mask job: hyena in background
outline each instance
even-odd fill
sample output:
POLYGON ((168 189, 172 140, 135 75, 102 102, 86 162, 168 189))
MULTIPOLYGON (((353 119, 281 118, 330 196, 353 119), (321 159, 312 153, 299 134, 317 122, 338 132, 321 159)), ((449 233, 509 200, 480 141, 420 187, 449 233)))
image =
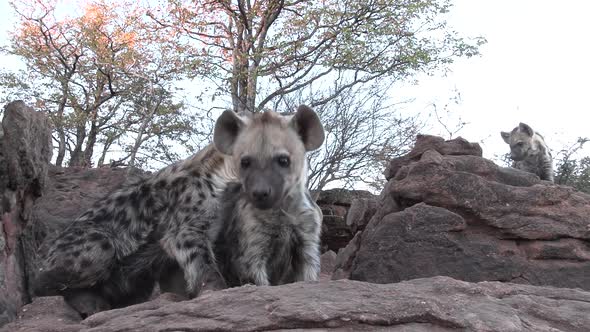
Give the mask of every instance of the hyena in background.
POLYGON ((238 170, 239 183, 228 186, 222 200, 222 232, 215 246, 218 264, 227 283, 232 287, 252 282, 257 285, 275 285, 299 281, 318 281, 320 269, 320 237, 322 213, 312 198, 307 188, 307 167, 306 152, 319 148, 324 140, 324 131, 316 114, 308 107, 300 107, 293 117, 285 117, 272 113, 258 114, 249 119, 243 119, 230 112, 225 113, 218 121, 214 138, 220 151, 233 156, 233 163, 238 170))
POLYGON ((543 137, 538 133, 534 132, 532 128, 526 124, 521 123, 510 132, 501 132, 501 136, 506 143, 510 145, 510 157, 513 161, 512 167, 538 175, 541 179, 553 182, 553 170, 552 157, 543 137))
MULTIPOLYGON (((222 288, 225 284, 215 261, 213 246, 220 231, 220 218, 221 198, 228 184, 239 180, 234 158, 219 151, 228 152, 227 146, 232 130, 246 138, 262 135, 264 126, 249 126, 230 128, 223 126, 227 117, 225 112, 216 128, 214 144, 210 145, 190 158, 167 167, 150 177, 122 187, 103 198, 69 225, 57 238, 49 240, 41 247, 39 267, 35 280, 35 295, 62 295, 84 316, 98 311, 125 306, 147 300, 151 294, 156 281, 162 286, 170 284, 169 279, 178 277, 173 271, 182 270, 187 294, 191 297, 196 296, 203 287, 222 288), (225 128, 219 133, 218 128, 225 128)), ((307 135, 306 122, 296 123, 298 119, 308 119, 297 112, 294 118, 292 133, 307 135)), ((272 180, 282 183, 288 193, 288 186, 299 182, 285 178, 272 180)), ((272 151, 276 142, 268 140, 261 144, 272 151)), ((304 107, 302 114, 316 114, 304 107)), ((251 123, 246 120, 235 124, 251 123)), ((307 140, 305 135, 298 141, 307 140)))

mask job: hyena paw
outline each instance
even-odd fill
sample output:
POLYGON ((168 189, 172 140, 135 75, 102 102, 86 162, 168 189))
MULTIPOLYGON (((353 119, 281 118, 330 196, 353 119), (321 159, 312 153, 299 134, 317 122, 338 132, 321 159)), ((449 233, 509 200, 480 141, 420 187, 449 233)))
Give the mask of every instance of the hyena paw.
POLYGON ((219 272, 210 272, 205 275, 204 281, 202 287, 202 291, 212 291, 226 289, 227 285, 224 279, 219 272))
POLYGON ((211 270, 205 273, 204 274, 201 282, 196 283, 194 287, 193 287, 187 291, 189 298, 194 298, 201 294, 205 292, 220 290, 228 288, 226 283, 224 279, 219 272, 211 270))

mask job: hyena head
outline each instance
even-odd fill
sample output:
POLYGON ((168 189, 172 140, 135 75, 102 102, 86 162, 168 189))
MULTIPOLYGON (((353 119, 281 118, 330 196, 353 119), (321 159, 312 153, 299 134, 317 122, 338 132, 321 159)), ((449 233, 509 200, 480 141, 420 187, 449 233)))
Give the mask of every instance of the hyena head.
POLYGON ((534 132, 531 127, 524 123, 520 123, 519 126, 514 128, 510 133, 506 132, 501 132, 501 135, 504 141, 509 145, 511 150, 510 155, 511 159, 515 161, 519 161, 523 160, 529 156, 529 152, 534 151, 533 140, 534 132))
POLYGON ((284 116, 274 112, 267 112, 244 115, 239 115, 231 111, 225 111, 216 122, 214 133, 214 144, 220 152, 232 156, 232 160, 243 188, 249 199, 256 208, 267 209, 278 206, 291 189, 306 185, 307 177, 307 169, 306 152, 314 150, 320 147, 324 140, 324 130, 316 113, 309 107, 301 104, 294 115, 284 116))

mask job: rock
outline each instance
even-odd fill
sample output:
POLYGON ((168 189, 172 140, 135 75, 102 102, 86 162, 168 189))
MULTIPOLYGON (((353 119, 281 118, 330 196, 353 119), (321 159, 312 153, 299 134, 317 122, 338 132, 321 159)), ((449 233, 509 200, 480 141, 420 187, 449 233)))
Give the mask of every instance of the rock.
POLYGON ((321 280, 330 280, 330 279, 335 268, 336 259, 337 255, 334 251, 329 250, 321 255, 320 259, 321 265, 320 281, 321 280))
POLYGON ((349 207, 354 199, 363 198, 371 198, 375 196, 368 191, 362 190, 333 189, 320 191, 319 193, 315 193, 317 196, 316 200, 317 204, 321 206, 328 205, 338 205, 342 206, 349 207))
POLYGON ((351 205, 346 216, 346 225, 350 228, 353 233, 363 230, 377 210, 378 204, 378 200, 374 198, 360 198, 352 201, 351 205))
POLYGON ((400 212, 387 215, 376 226, 374 232, 363 236, 351 275, 351 279, 382 283, 387 283, 429 276, 443 275, 467 281, 480 281, 489 280, 512 281, 522 274, 521 268, 527 264, 526 259, 516 254, 517 248, 509 242, 495 247, 493 237, 482 234, 471 237, 463 233, 467 227, 466 221, 459 215, 443 208, 428 206, 422 202, 400 212))
POLYGON ((7 187, 14 190, 18 188, 26 188, 38 196, 44 185, 48 167, 52 154, 51 128, 48 118, 42 113, 36 112, 21 101, 14 101, 5 106, 4 117, 2 121, 2 162, 6 167, 3 173, 2 182, 2 188, 7 187))
POLYGON ((322 246, 322 253, 329 250, 336 251, 346 246, 348 242, 352 239, 351 229, 346 224, 343 217, 336 216, 330 215, 324 215, 322 223, 321 242, 322 246))
MULTIPOLYGON (((78 313, 66 303, 62 296, 55 296, 53 297, 41 297, 33 299, 32 303, 27 305, 22 308, 17 321, 6 326, 0 332, 60 332, 79 331, 87 327, 81 324, 82 319, 78 313)), ((153 310, 171 303, 181 301, 181 297, 174 294, 166 293, 151 301, 139 304, 135 306, 138 310, 153 310)))
POLYGON ((471 155, 481 157, 482 155, 482 150, 478 143, 471 143, 460 137, 450 140, 445 140, 441 137, 429 135, 418 135, 413 149, 408 154, 401 157, 392 159, 389 163, 384 173, 387 180, 393 178, 401 166, 405 165, 420 158, 425 151, 432 150, 436 151, 442 155, 471 155))
POLYGON ((361 239, 361 232, 357 232, 353 238, 348 244, 345 248, 340 249, 337 255, 335 260, 333 269, 332 280, 346 279, 350 278, 351 270, 358 251, 359 251, 361 239))
POLYGON ((350 274, 351 279, 381 283, 390 283, 411 279, 442 275, 473 282, 488 280, 572 288, 590 289, 590 218, 590 196, 569 187, 554 185, 531 174, 508 168, 499 167, 489 160, 472 155, 443 155, 434 150, 425 150, 419 158, 399 167, 396 175, 389 180, 380 196, 379 207, 363 232, 356 253, 348 253, 348 257, 355 257, 350 274), (384 204, 385 200, 394 201, 393 208, 384 204))
POLYGON ((33 299, 33 302, 25 306, 20 310, 17 322, 9 324, 1 331, 20 332, 70 332, 80 331, 83 327, 80 323, 82 319, 78 313, 66 303, 62 296, 56 296, 54 297, 42 297, 33 299))
MULTIPOLYGON (((321 283, 298 283, 273 287, 247 286, 209 293, 191 301, 175 302, 160 300, 96 314, 81 322, 82 331, 94 332, 139 331, 248 331, 302 329, 336 329, 350 331, 467 331, 573 331, 586 331, 590 323, 590 293, 580 290, 533 286, 494 282, 470 283, 459 281, 446 277, 435 277, 383 285, 344 280, 321 283)), ((24 326, 32 326, 33 316, 8 325, 3 331, 25 331, 24 326)), ((56 331, 60 323, 55 321, 56 331)), ((40 331, 32 327, 29 331, 40 331)))
MULTIPOLYGON (((430 205, 442 207, 459 213, 469 219, 469 223, 492 228, 495 234, 503 238, 520 238, 526 240, 555 240, 561 238, 570 238, 590 240, 590 195, 576 191, 570 187, 546 184, 539 184, 527 187, 519 187, 500 182, 496 176, 480 174, 458 167, 470 156, 445 156, 443 163, 434 163, 426 161, 420 161, 407 166, 396 176, 391 189, 398 202, 403 202, 407 205, 416 202, 424 202, 430 205)), ((471 159, 475 162, 479 159, 471 159)))
POLYGON ((25 303, 29 301, 29 297, 26 282, 27 273, 24 268, 27 250, 30 246, 26 239, 20 238, 24 228, 29 224, 34 200, 41 195, 46 179, 47 170, 52 153, 51 136, 51 129, 48 119, 44 114, 36 112, 21 101, 17 101, 6 105, 0 135, 0 192, 2 202, 0 209, 0 326, 15 318, 17 310, 25 303))
MULTIPOLYGON (((318 197, 316 201, 324 214, 322 226, 321 240, 322 244, 322 253, 331 250, 335 252, 347 245, 360 225, 347 225, 347 217, 352 204, 358 200, 363 200, 370 201, 375 200, 375 196, 368 191, 339 189, 332 189, 316 193, 318 197)), ((356 207, 356 214, 360 213, 360 207, 356 207)), ((372 211, 362 211, 368 215, 372 211)), ((371 216, 367 216, 367 221, 370 217, 371 216)))

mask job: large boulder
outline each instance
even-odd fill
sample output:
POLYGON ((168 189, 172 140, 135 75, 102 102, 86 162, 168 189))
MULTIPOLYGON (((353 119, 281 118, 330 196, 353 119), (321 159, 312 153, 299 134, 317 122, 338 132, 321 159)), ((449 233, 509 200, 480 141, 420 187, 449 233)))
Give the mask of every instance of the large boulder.
POLYGON ((21 235, 26 226, 30 223, 33 203, 36 198, 40 196, 45 185, 48 166, 52 154, 51 129, 48 119, 44 114, 36 112, 21 101, 17 101, 6 105, 0 133, 0 192, 2 202, 0 209, 0 326, 15 318, 18 308, 30 300, 26 285, 27 273, 24 267, 26 252, 30 245, 21 235))
POLYGON ((445 149, 439 144, 437 149, 421 151, 419 157, 405 158, 406 164, 397 164, 397 172, 388 182, 380 197, 379 207, 355 246, 357 251, 343 253, 348 261, 354 259, 348 275, 351 279, 381 283, 391 283, 410 279, 443 275, 471 282, 490 280, 573 288, 590 289, 590 196, 567 187, 540 180, 536 175, 509 168, 499 167, 490 161, 472 154, 461 155, 451 148, 445 149), (438 151, 453 151, 445 156, 438 151))
POLYGON ((26 308, 22 319, 7 326, 1 332, 70 331, 107 332, 126 331, 259 331, 300 329, 362 331, 501 331, 506 332, 529 331, 586 331, 590 325, 590 293, 585 291, 494 282, 468 283, 445 277, 436 277, 384 285, 345 280, 315 283, 300 283, 271 287, 247 286, 209 293, 193 300, 181 302, 165 294, 157 300, 121 309, 102 312, 76 322, 65 304, 54 298, 38 300, 26 308))

